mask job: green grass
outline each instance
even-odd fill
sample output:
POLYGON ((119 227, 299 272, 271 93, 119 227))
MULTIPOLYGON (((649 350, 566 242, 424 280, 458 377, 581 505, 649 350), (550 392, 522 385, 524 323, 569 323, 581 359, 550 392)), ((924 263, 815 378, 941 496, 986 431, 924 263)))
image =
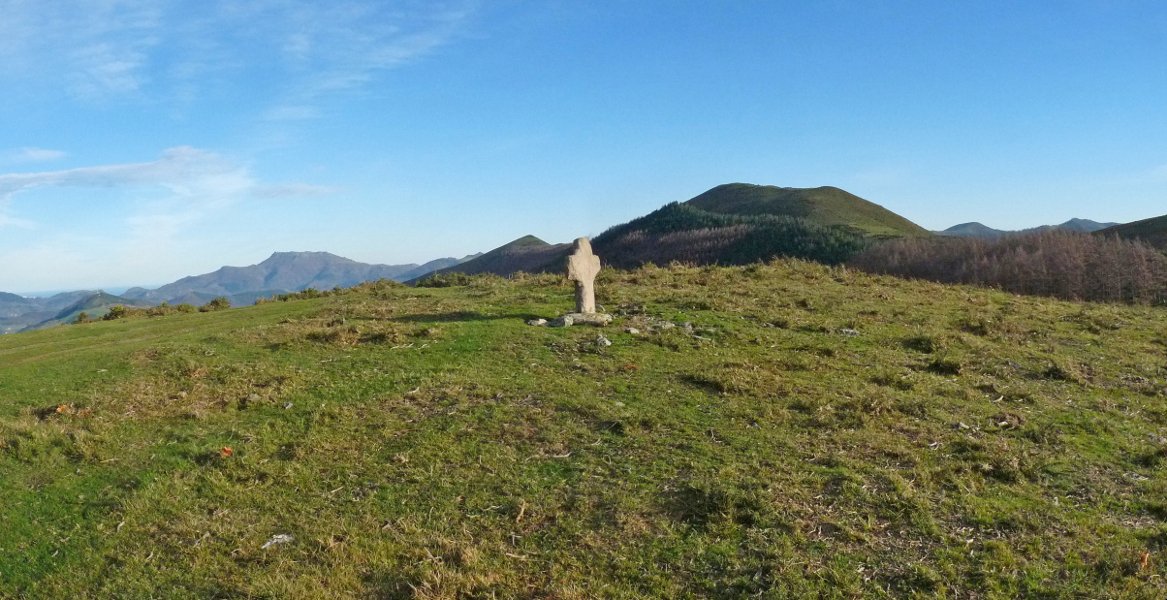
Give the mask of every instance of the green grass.
POLYGON ((740 268, 654 268, 601 274, 599 302, 618 317, 608 328, 530 328, 524 321, 570 310, 572 290, 561 277, 479 278, 466 287, 423 289, 371 284, 336 295, 225 311, 95 323, 0 338, 0 597, 555 598, 816 597, 1163 597, 1167 536, 1167 435, 1163 310, 1071 303, 865 275, 793 261, 740 268), (263 547, 279 533, 293 541, 263 547))

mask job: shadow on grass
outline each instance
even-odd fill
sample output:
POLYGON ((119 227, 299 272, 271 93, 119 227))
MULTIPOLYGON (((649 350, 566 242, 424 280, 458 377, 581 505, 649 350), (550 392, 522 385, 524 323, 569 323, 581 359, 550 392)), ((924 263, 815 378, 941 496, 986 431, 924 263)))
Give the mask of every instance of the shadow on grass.
POLYGON ((442 313, 422 313, 398 316, 391 319, 393 321, 407 323, 469 322, 474 321, 517 320, 525 321, 533 319, 549 317, 526 313, 486 314, 473 311, 454 311, 442 313))

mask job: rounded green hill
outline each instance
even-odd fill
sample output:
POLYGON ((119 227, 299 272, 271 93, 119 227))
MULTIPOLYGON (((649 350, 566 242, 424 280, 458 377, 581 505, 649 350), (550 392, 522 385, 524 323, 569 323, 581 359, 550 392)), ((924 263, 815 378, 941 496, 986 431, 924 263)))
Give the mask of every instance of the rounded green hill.
POLYGON ((795 188, 736 183, 717 186, 690 200, 686 204, 709 212, 740 215, 772 215, 796 217, 821 225, 838 225, 850 227, 877 237, 926 236, 928 231, 905 218, 883 207, 841 189, 829 186, 813 188, 795 188))

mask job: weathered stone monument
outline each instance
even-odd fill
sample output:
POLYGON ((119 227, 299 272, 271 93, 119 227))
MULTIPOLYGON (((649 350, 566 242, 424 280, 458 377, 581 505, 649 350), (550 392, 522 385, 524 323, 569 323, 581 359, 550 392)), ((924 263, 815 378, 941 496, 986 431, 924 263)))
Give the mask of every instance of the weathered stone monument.
POLYGON ((572 254, 567 259, 567 272, 568 278, 576 282, 576 312, 583 314, 594 314, 596 310, 594 281, 601 268, 599 257, 593 254, 590 242, 587 237, 581 237, 575 240, 572 254))
POLYGON ((612 315, 596 312, 594 281, 601 268, 599 257, 592 253, 590 241, 585 236, 575 240, 573 251, 567 258, 567 277, 575 282, 576 311, 562 316, 549 324, 554 327, 562 327, 577 324, 588 324, 602 327, 612 321, 612 315))

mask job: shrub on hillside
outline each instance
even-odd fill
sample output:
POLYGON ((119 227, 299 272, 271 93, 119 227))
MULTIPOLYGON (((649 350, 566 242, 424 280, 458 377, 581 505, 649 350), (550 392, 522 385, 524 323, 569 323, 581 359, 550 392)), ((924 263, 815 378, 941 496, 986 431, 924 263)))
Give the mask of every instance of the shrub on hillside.
POLYGON ((430 275, 421 280, 417 283, 417 287, 434 288, 439 288, 459 286, 466 286, 470 284, 473 278, 472 276, 464 273, 456 272, 449 272, 447 273, 438 273, 430 275))
POLYGON ((197 309, 201 312, 208 312, 222 310, 230 308, 231 304, 228 298, 220 296, 213 299, 197 309))
POLYGON ((101 319, 106 321, 124 318, 129 315, 129 309, 123 305, 115 305, 110 307, 106 314, 101 319))
POLYGON ((1047 231, 1027 235, 1006 237, 993 240, 949 237, 903 239, 885 242, 856 256, 848 263, 865 271, 934 281, 989 286, 1020 294, 1040 295, 1072 300, 1157 304, 1167 303, 1167 257, 1143 242, 1071 232, 1047 231))

